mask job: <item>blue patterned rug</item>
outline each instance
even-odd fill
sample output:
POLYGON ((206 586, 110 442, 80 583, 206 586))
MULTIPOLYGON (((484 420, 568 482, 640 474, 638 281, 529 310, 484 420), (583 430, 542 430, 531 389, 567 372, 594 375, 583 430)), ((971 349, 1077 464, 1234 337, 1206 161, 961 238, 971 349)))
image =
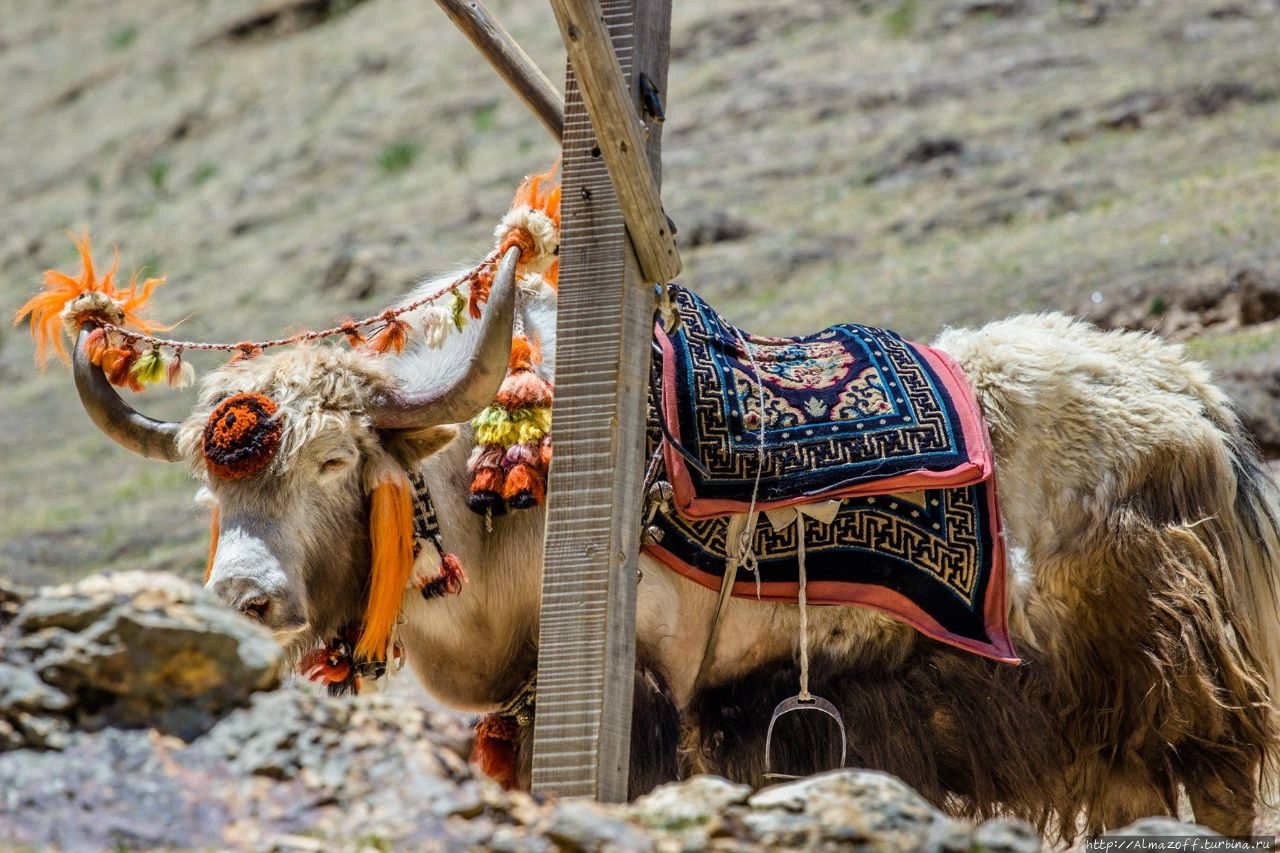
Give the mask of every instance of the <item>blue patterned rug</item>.
POLYGON ((674 501, 658 507, 649 522, 649 552, 673 570, 718 591, 729 559, 729 517, 747 512, 756 493, 755 509, 762 512, 751 536, 761 576, 738 574, 734 595, 776 601, 796 601, 798 576, 796 516, 783 508, 802 508, 809 602, 817 604, 867 606, 899 618, 930 637, 1003 662, 1018 660, 1007 631, 1004 548, 996 502, 990 441, 968 382, 948 355, 904 340, 894 332, 849 324, 790 339, 753 336, 732 327, 691 291, 672 287, 681 327, 671 336, 658 329, 649 419, 650 454, 661 448, 663 475, 673 486, 674 501))

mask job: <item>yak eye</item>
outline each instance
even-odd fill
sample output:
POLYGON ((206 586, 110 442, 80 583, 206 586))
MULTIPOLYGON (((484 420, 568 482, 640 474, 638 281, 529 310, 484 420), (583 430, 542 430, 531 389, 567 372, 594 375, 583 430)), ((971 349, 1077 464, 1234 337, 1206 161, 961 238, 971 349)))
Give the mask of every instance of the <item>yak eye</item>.
POLYGON ((346 457, 336 457, 325 460, 320 467, 321 473, 326 474, 336 473, 346 468, 351 464, 351 460, 346 457))

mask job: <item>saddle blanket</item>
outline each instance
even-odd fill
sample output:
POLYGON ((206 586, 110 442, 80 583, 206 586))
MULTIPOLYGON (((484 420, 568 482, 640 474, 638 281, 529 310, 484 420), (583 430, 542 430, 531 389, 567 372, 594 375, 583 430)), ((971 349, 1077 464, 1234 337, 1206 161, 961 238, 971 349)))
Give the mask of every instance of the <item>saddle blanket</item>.
POLYGON ((671 286, 680 324, 671 335, 657 327, 648 425, 651 456, 659 454, 672 499, 652 507, 645 550, 676 572, 718 591, 730 561, 739 558, 737 542, 730 542, 732 517, 754 509, 760 515, 749 536, 759 575, 738 574, 732 594, 772 601, 797 601, 800 556, 805 559, 809 603, 870 607, 900 619, 929 637, 999 661, 1018 662, 1007 627, 1004 547, 996 496, 991 445, 974 394, 958 365, 946 354, 907 341, 889 331, 849 323, 797 338, 760 338, 732 327, 690 290, 671 286))

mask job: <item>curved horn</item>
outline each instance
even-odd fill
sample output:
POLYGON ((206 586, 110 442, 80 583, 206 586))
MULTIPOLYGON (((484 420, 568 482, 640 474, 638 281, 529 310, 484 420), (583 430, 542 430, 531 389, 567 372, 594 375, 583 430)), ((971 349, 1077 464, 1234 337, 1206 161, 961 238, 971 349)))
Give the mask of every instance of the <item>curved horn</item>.
POLYGON ((87 323, 80 328, 73 354, 73 374, 81 401, 90 418, 106 435, 125 448, 144 457, 169 461, 179 461, 176 439, 179 423, 159 421, 138 413, 127 404, 107 380, 101 368, 92 364, 85 349, 87 338, 96 326, 87 323))
POLYGON ((478 341, 465 372, 448 387, 431 389, 415 394, 384 393, 376 395, 370 402, 369 411, 376 427, 386 429, 420 429, 430 426, 463 422, 471 418, 492 402, 500 387, 510 358, 516 285, 515 272, 521 249, 512 246, 504 257, 493 282, 478 341))

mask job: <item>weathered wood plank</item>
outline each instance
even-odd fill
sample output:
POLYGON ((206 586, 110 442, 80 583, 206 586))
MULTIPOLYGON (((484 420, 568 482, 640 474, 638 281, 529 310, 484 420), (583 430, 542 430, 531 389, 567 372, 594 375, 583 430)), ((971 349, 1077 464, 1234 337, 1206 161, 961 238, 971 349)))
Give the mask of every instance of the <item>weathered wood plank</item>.
MULTIPOLYGON (((626 797, 634 662, 634 608, 643 466, 643 431, 653 300, 628 239, 624 219, 571 67, 566 88, 562 212, 562 234, 554 426, 556 449, 549 483, 547 543, 544 565, 537 710, 535 715, 533 785, 535 791, 619 801, 626 797)), ((670 0, 606 0, 604 10, 620 69, 627 77, 642 70, 660 86, 665 86, 670 0), (654 35, 641 46, 632 43, 639 28, 654 35)), ((656 160, 661 133, 655 130, 648 139, 656 160)))
POLYGON ((564 118, 564 101, 560 94, 541 70, 479 0, 437 0, 438 4, 527 105, 558 141, 561 137, 564 118))
MULTIPOLYGON (((681 262, 668 221, 662 208, 656 179, 645 156, 646 144, 635 100, 636 88, 622 72, 598 3, 594 0, 551 0, 567 49, 570 63, 576 76, 598 140, 598 146, 613 182, 630 236, 646 281, 661 285, 674 280, 680 272, 681 262)), ((660 85, 665 88, 665 72, 660 85)), ((649 15, 646 4, 642 14, 649 15)))

